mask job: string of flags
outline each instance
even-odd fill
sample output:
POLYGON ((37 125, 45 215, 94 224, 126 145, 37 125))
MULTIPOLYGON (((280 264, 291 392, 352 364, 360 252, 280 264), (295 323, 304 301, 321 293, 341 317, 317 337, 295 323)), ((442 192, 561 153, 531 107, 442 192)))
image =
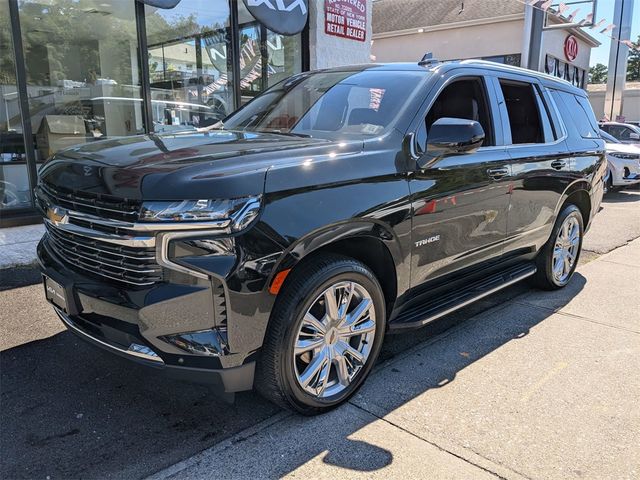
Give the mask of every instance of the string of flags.
POLYGON ((580 17, 581 8, 576 8, 565 16, 565 13, 570 11, 571 7, 562 1, 556 7, 552 7, 555 1, 551 0, 517 0, 519 2, 533 7, 544 12, 563 17, 570 23, 576 23, 580 26, 593 30, 600 29, 599 33, 604 35, 611 39, 626 46, 630 49, 640 51, 640 44, 636 45, 630 40, 621 40, 611 35, 611 32, 616 28, 616 24, 609 22, 605 17, 596 22, 592 13, 588 13, 585 17, 580 17))

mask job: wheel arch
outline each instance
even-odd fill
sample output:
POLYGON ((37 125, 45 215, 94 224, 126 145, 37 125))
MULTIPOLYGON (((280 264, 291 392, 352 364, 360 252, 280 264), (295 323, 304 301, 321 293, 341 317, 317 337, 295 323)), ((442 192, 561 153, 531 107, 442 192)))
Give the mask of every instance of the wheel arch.
POLYGON ((585 231, 590 223, 592 213, 591 194, 590 196, 591 185, 585 180, 579 180, 579 181, 572 183, 565 191, 560 200, 556 209, 555 216, 556 218, 565 206, 571 203, 576 205, 582 214, 585 231))
MULTIPOLYGON (((390 313, 398 294, 408 287, 408 275, 404 273, 404 258, 398 240, 392 231, 382 224, 369 221, 360 221, 337 225, 311 233, 289 247, 275 267, 269 282, 270 286, 278 272, 289 269, 289 274, 304 264, 323 254, 339 254, 352 258, 361 262, 371 270, 379 282, 384 294, 387 312, 390 313)), ((286 288, 287 284, 286 278, 281 288, 286 288)))

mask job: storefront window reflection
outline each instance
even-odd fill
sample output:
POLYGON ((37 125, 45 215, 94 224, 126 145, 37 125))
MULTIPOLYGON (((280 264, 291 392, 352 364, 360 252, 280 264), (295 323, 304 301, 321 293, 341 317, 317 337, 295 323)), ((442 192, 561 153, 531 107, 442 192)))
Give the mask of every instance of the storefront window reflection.
POLYGON ((35 138, 36 161, 41 162, 61 149, 107 137, 130 135, 144 132, 137 50, 136 28, 133 2, 105 2, 98 0, 26 0, 19 3, 26 69, 31 124, 35 138))
POLYGON ((271 86, 288 77, 294 74, 302 71, 302 53, 301 38, 300 34, 293 36, 286 36, 278 34, 274 32, 268 31, 266 41, 268 61, 268 86, 271 86))
POLYGON ((302 71, 301 34, 286 36, 276 33, 259 24, 243 4, 239 1, 238 6, 239 23, 240 65, 241 78, 240 76, 241 100, 243 104, 250 100, 264 90, 289 76, 302 71))
POLYGON ((9 22, 8 2, 0 2, 0 216, 8 210, 23 208, 31 206, 24 141, 22 133, 22 120, 19 108, 19 102, 15 74, 15 61, 11 36, 11 26, 9 22))
POLYGON ((155 131, 167 131, 189 129, 210 125, 220 120, 233 110, 233 92, 231 74, 232 68, 230 50, 230 13, 228 3, 222 1, 198 0, 182 0, 176 7, 166 10, 145 6, 148 53, 154 127, 155 131))

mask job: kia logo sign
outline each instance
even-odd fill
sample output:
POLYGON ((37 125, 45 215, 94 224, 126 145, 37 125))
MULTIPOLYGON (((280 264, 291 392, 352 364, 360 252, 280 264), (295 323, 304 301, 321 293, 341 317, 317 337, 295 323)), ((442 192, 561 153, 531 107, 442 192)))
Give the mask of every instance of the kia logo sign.
POLYGON ((294 35, 302 31, 307 22, 308 12, 308 0, 243 0, 250 13, 260 22, 269 29, 277 33, 285 35, 294 35))
POLYGON ((565 39, 564 46, 564 53, 567 60, 571 62, 577 58, 578 52, 578 43, 576 37, 572 35, 568 35, 565 39))

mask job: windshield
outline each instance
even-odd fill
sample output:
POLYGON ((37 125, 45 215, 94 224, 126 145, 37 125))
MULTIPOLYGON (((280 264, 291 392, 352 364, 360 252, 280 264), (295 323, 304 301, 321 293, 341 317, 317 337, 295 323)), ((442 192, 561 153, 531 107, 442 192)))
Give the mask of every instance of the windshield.
POLYGON ((604 142, 611 143, 621 143, 620 141, 602 130, 599 131, 599 132, 602 139, 606 141, 604 142))
POLYGON ((366 70, 355 72, 329 72, 298 75, 279 83, 225 119, 222 128, 324 137, 334 137, 338 134, 343 135, 374 136, 382 133, 391 126, 416 89, 426 77, 424 72, 371 71, 366 70))

